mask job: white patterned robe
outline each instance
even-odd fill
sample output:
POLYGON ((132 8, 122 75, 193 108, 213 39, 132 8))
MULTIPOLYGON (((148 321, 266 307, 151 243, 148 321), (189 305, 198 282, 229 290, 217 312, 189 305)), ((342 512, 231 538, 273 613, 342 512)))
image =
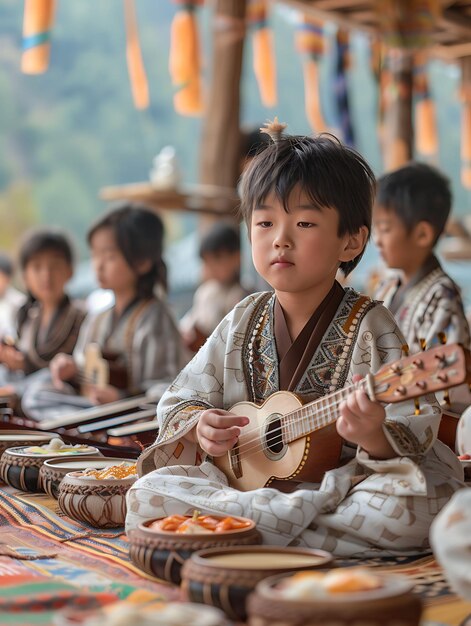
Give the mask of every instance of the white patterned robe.
POLYGON ((455 591, 471 602, 471 569, 470 565, 471 549, 471 488, 466 488, 455 494, 449 503, 437 517, 431 528, 431 542, 437 559, 442 566, 448 579, 455 591))
MULTIPOLYGON (((436 257, 432 255, 426 262, 423 267, 404 289, 401 285, 401 280, 398 275, 392 276, 382 284, 375 295, 393 314, 401 331, 405 337, 411 353, 418 353, 422 350, 421 341, 428 348, 439 343, 439 333, 444 333, 447 343, 460 343, 469 350, 471 346, 470 330, 464 309, 459 288, 453 280, 445 273, 436 257), (403 290, 398 302, 396 295, 399 290, 403 290)), ((451 410, 456 413, 461 413, 463 408, 471 404, 471 394, 466 384, 449 390, 448 395, 451 410)), ((445 401, 443 392, 437 395, 442 405, 445 401)))
POLYGON ((424 339, 427 349, 438 343, 438 333, 445 333, 448 343, 457 342, 470 349, 470 330, 465 314, 459 288, 449 276, 444 271, 436 258, 432 256, 427 263, 428 267, 416 277, 404 291, 402 301, 398 307, 391 306, 394 297, 401 285, 400 276, 394 275, 384 281, 375 294, 377 300, 383 301, 384 305, 392 311, 399 327, 406 338, 411 353, 421 352, 420 340, 424 339))
MULTIPOLYGON (((428 549, 428 531, 434 516, 462 484, 462 469, 449 449, 436 439, 441 414, 433 396, 421 399, 421 415, 415 416, 413 400, 386 406, 385 434, 398 455, 388 460, 373 460, 360 448, 350 462, 326 473, 321 484, 303 483, 294 492, 287 494, 269 487, 243 492, 229 487, 226 478, 204 455, 203 451, 184 437, 195 425, 202 410, 212 407, 230 409, 236 402, 248 400, 260 403, 278 389, 278 358, 274 341, 273 314, 275 297, 267 292, 248 296, 223 320, 200 351, 180 374, 164 395, 158 407, 158 417, 161 427, 157 441, 140 456, 139 464, 140 478, 128 493, 127 530, 145 520, 177 513, 186 514, 196 509, 217 513, 245 516, 255 520, 265 543, 322 548, 343 556, 385 553, 412 553, 428 549)), ((343 299, 295 390, 301 396, 323 395, 350 384, 355 373, 363 376, 400 357, 404 340, 391 314, 381 305, 347 288, 343 299)))

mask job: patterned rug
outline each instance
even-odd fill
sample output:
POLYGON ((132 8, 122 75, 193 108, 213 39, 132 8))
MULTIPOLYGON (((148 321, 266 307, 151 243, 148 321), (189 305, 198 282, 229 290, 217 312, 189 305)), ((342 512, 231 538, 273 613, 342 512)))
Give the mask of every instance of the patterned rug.
POLYGON ((414 557, 409 556, 374 558, 365 559, 360 562, 351 560, 337 561, 338 565, 342 566, 365 565, 369 567, 373 567, 391 574, 395 573, 407 576, 414 584, 414 592, 421 596, 424 606, 423 626, 460 626, 465 618, 471 614, 471 602, 467 602, 458 597, 451 589, 444 575, 443 571, 433 556, 434 555, 414 557))
MULTIPOLYGON (((101 531, 72 520, 58 510, 57 502, 44 494, 27 494, 8 487, 0 487, 0 625, 30 626, 41 624, 51 626, 54 612, 65 606, 70 607, 92 608, 120 600, 130 602, 178 600, 179 591, 172 586, 147 576, 129 561, 127 540, 121 529, 101 531)), ((471 613, 471 604, 463 601, 453 594, 433 556, 420 557, 400 557, 365 559, 360 564, 406 575, 414 581, 415 591, 421 595, 425 604, 424 626, 440 625, 459 626, 465 617, 471 613)), ((341 566, 359 564, 350 560, 337 562, 341 566)))
POLYGON ((0 487, 0 624, 12 624, 26 626, 37 624, 52 624, 53 613, 63 607, 95 608, 111 602, 125 599, 131 602, 176 600, 179 596, 178 590, 164 582, 150 578, 131 563, 128 557, 128 543, 122 529, 101 531, 66 517, 58 510, 56 501, 43 494, 27 494, 8 487, 0 487))

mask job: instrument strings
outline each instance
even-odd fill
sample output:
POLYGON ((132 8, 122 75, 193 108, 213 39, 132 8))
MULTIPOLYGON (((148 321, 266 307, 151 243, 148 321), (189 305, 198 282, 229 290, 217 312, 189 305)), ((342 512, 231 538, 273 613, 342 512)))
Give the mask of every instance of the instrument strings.
MULTIPOLYGON (((345 392, 349 392, 358 389, 366 389, 366 382, 364 379, 352 385, 337 391, 327 396, 322 397, 312 403, 314 405, 327 398, 334 401, 319 407, 316 411, 317 415, 324 417, 329 409, 339 406, 346 398, 345 392), (339 394, 342 397, 338 398, 339 394)), ((259 433, 254 437, 247 440, 237 448, 237 454, 243 453, 245 459, 262 449, 264 444, 263 440, 260 435, 263 426, 257 426, 244 432, 245 435, 255 433, 259 433)), ((283 428, 283 425, 281 425, 270 432, 270 436, 266 438, 266 443, 270 443, 279 438, 279 435, 283 428)), ((375 383, 381 383, 397 375, 387 371, 383 374, 379 374, 375 376, 375 383)), ((310 402, 308 405, 302 406, 288 413, 281 418, 284 419, 309 406, 310 402)), ((409 369, 415 369, 415 365, 411 364, 403 369, 404 373, 409 369)), ((305 417, 301 415, 298 419, 301 421, 305 417)))

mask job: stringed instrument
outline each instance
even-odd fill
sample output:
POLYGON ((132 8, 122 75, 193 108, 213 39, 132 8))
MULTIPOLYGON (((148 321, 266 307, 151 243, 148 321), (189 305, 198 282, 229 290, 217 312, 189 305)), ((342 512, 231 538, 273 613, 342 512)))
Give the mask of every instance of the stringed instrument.
POLYGON ((303 405, 299 398, 291 392, 282 391, 274 393, 260 406, 250 402, 239 402, 230 409, 232 413, 250 418, 249 424, 241 429, 237 444, 224 455, 213 459, 214 464, 225 474, 231 486, 243 491, 247 491, 269 485, 274 480, 320 482, 325 472, 338 466, 342 442, 335 429, 335 422, 340 415, 340 405, 354 389, 365 389, 370 399, 386 403, 399 402, 425 394, 456 386, 466 381, 471 370, 470 355, 460 344, 442 345, 422 353, 403 358, 393 363, 385 365, 375 374, 370 374, 361 381, 303 405))
POLYGON ((120 355, 103 350, 97 343, 91 343, 86 346, 84 353, 85 360, 79 376, 81 384, 80 391, 81 395, 87 396, 91 385, 102 388, 107 385, 111 385, 120 389, 127 389, 128 385, 128 372, 126 367, 120 362, 120 355))

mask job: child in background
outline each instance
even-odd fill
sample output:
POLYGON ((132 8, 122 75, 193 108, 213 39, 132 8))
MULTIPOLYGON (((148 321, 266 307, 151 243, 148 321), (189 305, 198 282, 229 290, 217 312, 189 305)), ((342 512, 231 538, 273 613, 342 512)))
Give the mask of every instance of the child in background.
POLYGON ((115 303, 112 307, 95 315, 88 315, 82 329, 73 355, 58 354, 50 365, 48 379, 28 388, 23 400, 23 411, 29 416, 39 421, 70 411, 73 406, 83 407, 112 402, 124 397, 145 392, 158 381, 171 381, 184 363, 184 352, 175 322, 163 299, 156 294, 157 288, 166 289, 166 269, 162 258, 164 233, 161 219, 153 212, 143 207, 130 204, 123 204, 99 219, 89 231, 88 238, 93 264, 100 287, 113 290, 115 303), (80 388, 86 363, 86 352, 90 344, 96 344, 115 371, 120 369, 122 383, 111 381, 103 386, 85 380, 85 387, 80 388))
POLYGON ((192 307, 180 321, 180 331, 187 346, 191 351, 196 352, 228 312, 241 300, 248 294, 240 283, 240 237, 238 228, 229 224, 222 222, 215 224, 202 238, 199 253, 202 260, 202 283, 195 292, 192 307))
POLYGON ((0 340, 16 337, 16 317, 18 310, 24 303, 26 298, 25 295, 16 289, 11 285, 14 269, 13 263, 8 255, 0 252, 0 340))
POLYGON ((470 331, 464 311, 459 288, 444 271, 434 253, 436 245, 444 230, 452 205, 452 197, 448 179, 436 169, 424 163, 410 163, 381 177, 378 182, 376 200, 373 212, 374 240, 387 267, 397 270, 394 276, 384 281, 375 294, 393 314, 406 339, 412 354, 422 349, 421 340, 427 348, 437 342, 439 333, 445 333, 448 342, 458 342, 470 348, 470 331))
POLYGON ((60 352, 71 354, 75 346, 81 324, 84 318, 84 312, 71 302, 65 291, 65 285, 73 275, 73 256, 71 244, 65 234, 58 231, 39 229, 28 234, 22 244, 19 255, 19 261, 24 283, 27 291, 27 300, 17 313, 16 326, 16 340, 14 344, 5 342, 0 346, 0 379, 3 387, 1 392, 21 396, 24 390, 34 379, 34 373, 48 366, 51 359, 60 352))
MULTIPOLYGON (((358 379, 401 357, 404 339, 390 312, 379 303, 339 285, 334 278, 339 268, 348 275, 361 259, 369 235, 375 182, 371 169, 360 155, 328 134, 312 137, 282 135, 283 126, 273 123, 268 130, 274 141, 245 169, 240 190, 242 211, 250 233, 254 266, 275 291, 250 295, 233 309, 162 397, 157 411, 160 428, 157 442, 142 454, 137 465, 141 476, 128 493, 127 529, 147 519, 187 513, 193 509, 254 519, 265 543, 322 548, 342 556, 412 553, 428 549, 428 531, 435 512, 462 486, 463 472, 454 454, 436 438, 441 412, 432 395, 423 399, 419 416, 411 400, 385 406, 369 397, 358 379), (323 452, 339 436, 346 441, 343 460, 336 459, 319 486, 315 481, 295 484, 296 473, 284 483, 295 490, 287 494, 271 486, 243 492, 229 486, 227 478, 210 460, 227 454, 237 444, 242 428, 253 441, 235 451, 235 466, 261 445, 250 418, 232 413, 230 408, 239 401, 251 401, 259 405, 279 390, 293 391, 305 401, 331 394, 324 414, 338 420, 312 435, 305 451, 323 452)), ((271 454, 276 458, 290 453, 277 445, 271 454)))

